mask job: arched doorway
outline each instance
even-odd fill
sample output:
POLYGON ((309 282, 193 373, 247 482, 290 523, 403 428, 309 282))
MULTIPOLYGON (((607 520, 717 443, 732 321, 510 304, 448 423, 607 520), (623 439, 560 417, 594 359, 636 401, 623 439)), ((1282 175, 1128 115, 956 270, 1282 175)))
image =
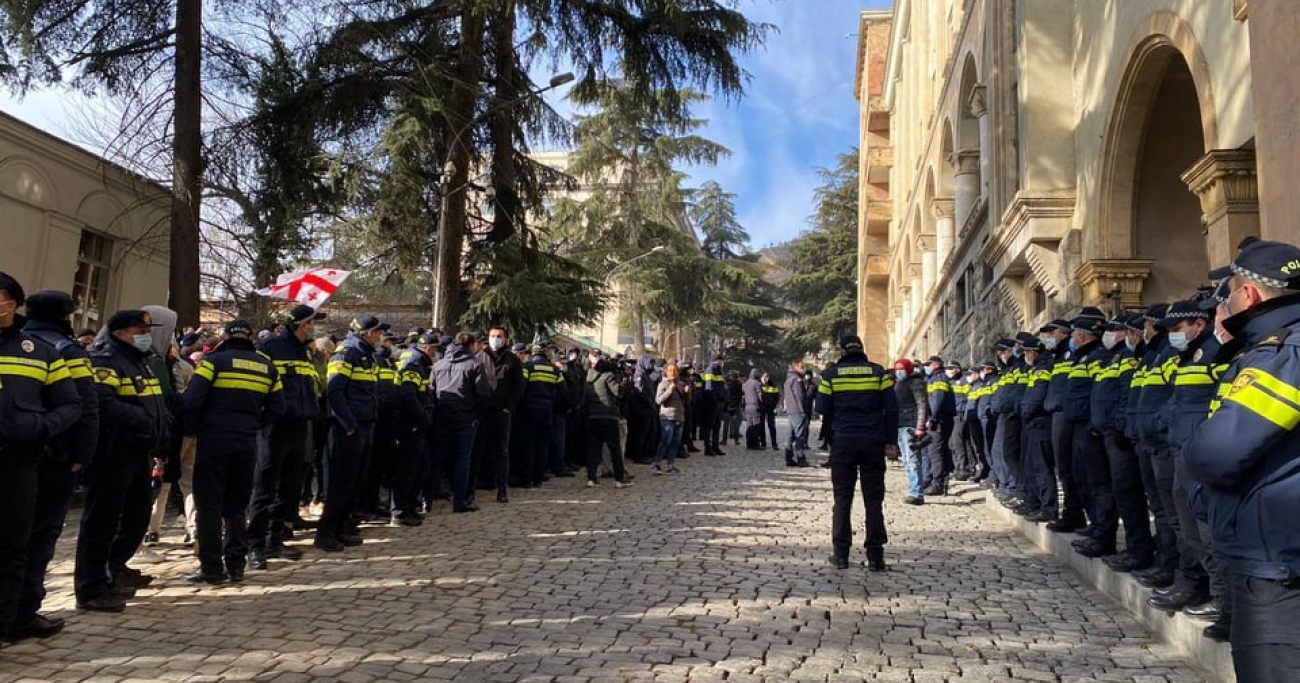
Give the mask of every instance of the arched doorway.
POLYGON ((1189 297, 1203 280, 1209 267, 1200 203, 1181 178, 1181 174, 1206 153, 1199 104, 1192 74, 1181 55, 1169 47, 1171 53, 1150 106, 1141 146, 1137 149, 1136 170, 1133 186, 1134 254, 1136 258, 1153 260, 1150 274, 1144 286, 1143 300, 1147 303, 1165 302, 1189 297))

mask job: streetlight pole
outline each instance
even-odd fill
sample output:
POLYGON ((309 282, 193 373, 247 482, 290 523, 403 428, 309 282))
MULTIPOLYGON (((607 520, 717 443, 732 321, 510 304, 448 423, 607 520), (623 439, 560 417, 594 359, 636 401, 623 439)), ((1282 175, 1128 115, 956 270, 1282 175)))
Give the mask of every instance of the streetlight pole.
MULTIPOLYGON (((447 151, 448 156, 440 181, 440 209, 438 217, 432 319, 432 326, 445 332, 448 328, 452 304, 446 292, 448 285, 444 270, 452 259, 459 261, 463 244, 463 239, 453 241, 448 239, 447 215, 451 194, 462 192, 466 187, 450 188, 452 178, 458 170, 453 157, 463 135, 486 117, 503 108, 513 106, 527 99, 572 82, 576 78, 572 73, 566 72, 552 77, 546 87, 531 91, 522 96, 493 106, 472 119, 455 132, 447 151)), ((457 280, 460 276, 458 267, 451 276, 457 280)))
MULTIPOLYGON (((605 273, 603 277, 604 282, 607 288, 612 278, 617 271, 635 262, 649 257, 666 249, 663 245, 657 245, 648 251, 616 264, 605 273)), ((605 323, 607 312, 607 307, 602 309, 600 321, 600 334, 597 336, 602 336, 605 329, 605 323)), ((637 349, 637 357, 644 353, 644 349, 637 349)), ((615 338, 615 344, 610 346, 617 346, 618 336, 616 329, 615 338)), ((634 319, 633 324, 637 324, 634 319)))

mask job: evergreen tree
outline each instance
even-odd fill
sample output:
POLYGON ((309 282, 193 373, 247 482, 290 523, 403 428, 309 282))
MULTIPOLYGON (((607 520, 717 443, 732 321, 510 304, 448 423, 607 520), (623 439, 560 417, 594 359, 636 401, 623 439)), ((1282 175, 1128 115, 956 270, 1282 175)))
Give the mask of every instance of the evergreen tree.
POLYGON ((748 232, 741 226, 735 215, 735 194, 724 191, 719 184, 713 181, 707 181, 693 194, 694 200, 690 210, 690 216, 694 225, 703 235, 703 248, 705 253, 715 259, 736 259, 748 253, 747 245, 750 239, 748 232))

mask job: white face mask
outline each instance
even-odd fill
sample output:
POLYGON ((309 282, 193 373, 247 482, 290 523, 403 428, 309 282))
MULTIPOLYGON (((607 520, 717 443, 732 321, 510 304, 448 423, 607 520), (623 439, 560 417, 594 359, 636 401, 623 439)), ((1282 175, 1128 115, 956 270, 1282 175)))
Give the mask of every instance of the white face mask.
POLYGON ((1226 332, 1221 332, 1217 327, 1213 333, 1215 338, 1221 345, 1226 344, 1232 339, 1227 336, 1226 332))
POLYGON ((954 379, 958 378, 961 374, 959 370, 950 370, 946 372, 947 377, 954 379))
POLYGON ((1046 350, 1051 351, 1055 350, 1058 345, 1058 340, 1053 335, 1040 335, 1040 340, 1046 350))
POLYGON ((506 345, 506 340, 502 338, 497 337, 493 337, 489 339, 489 344, 490 348, 494 351, 500 351, 506 345))
POLYGON ((1126 337, 1125 341, 1127 348, 1131 351, 1136 351, 1137 345, 1137 341, 1131 337, 1126 337))
POLYGON ((1178 351, 1185 351, 1188 347, 1190 340, 1185 332, 1175 332, 1171 331, 1168 335, 1168 340, 1171 347, 1178 351))
POLYGON ((1113 348, 1118 342, 1118 333, 1115 331, 1105 331, 1102 336, 1102 342, 1104 347, 1109 350, 1113 348))

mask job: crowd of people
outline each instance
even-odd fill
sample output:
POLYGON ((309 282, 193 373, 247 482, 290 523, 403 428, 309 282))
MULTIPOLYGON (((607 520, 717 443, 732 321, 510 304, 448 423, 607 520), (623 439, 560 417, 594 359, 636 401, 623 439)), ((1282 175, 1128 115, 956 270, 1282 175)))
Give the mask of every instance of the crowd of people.
MULTIPOLYGON (((607 356, 598 350, 560 349, 550 342, 512 344, 508 330, 495 325, 484 333, 413 329, 402 338, 373 315, 360 315, 331 335, 325 314, 303 304, 292 308, 278 325, 260 330, 239 319, 216 331, 188 328, 178 332, 176 313, 159 305, 115 312, 101 330, 73 331, 69 321, 75 307, 67 292, 45 291, 25 297, 20 283, 0 272, 0 471, 0 511, 15 522, 0 530, 0 641, 55 635, 64 621, 40 613, 45 576, 76 489, 84 495, 75 558, 75 601, 80 610, 116 612, 155 578, 137 568, 153 559, 171 502, 184 511, 184 544, 193 548, 199 566, 184 579, 196 585, 242 582, 246 569, 267 570, 269 559, 300 560, 304 550, 285 541, 311 534, 314 548, 331 554, 362 543, 362 522, 416 527, 445 500, 455 514, 479 511, 479 492, 494 492, 497 503, 506 504, 513 487, 531 488, 582 473, 591 488, 610 478, 615 489, 633 485, 624 459, 647 465, 652 475, 678 474, 677 461, 699 453, 720 457, 727 440, 756 449, 777 448, 775 416, 783 393, 766 372, 725 373, 721 356, 697 371, 690 362, 607 356)), ((798 412, 811 413, 811 374, 791 372, 798 412)), ((805 434, 787 444, 787 464, 807 466, 805 434)))

